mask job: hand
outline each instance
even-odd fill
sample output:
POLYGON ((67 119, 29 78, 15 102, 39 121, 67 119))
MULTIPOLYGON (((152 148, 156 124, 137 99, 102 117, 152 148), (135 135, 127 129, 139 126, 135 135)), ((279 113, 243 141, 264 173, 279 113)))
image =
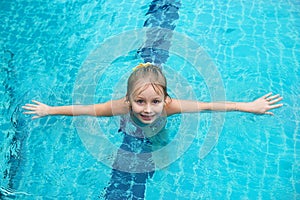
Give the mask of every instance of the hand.
POLYGON ((49 115, 49 111, 51 107, 47 105, 37 101, 33 100, 31 101, 36 104, 24 104, 26 105, 21 107, 24 109, 29 111, 23 113, 25 114, 29 114, 36 115, 31 118, 34 119, 35 119, 43 117, 49 115))
POLYGON ((249 103, 251 108, 251 112, 258 114, 262 114, 275 115, 271 112, 269 112, 269 110, 281 107, 284 104, 276 104, 283 99, 279 94, 275 95, 272 96, 272 93, 269 93, 259 98, 254 101, 249 103))

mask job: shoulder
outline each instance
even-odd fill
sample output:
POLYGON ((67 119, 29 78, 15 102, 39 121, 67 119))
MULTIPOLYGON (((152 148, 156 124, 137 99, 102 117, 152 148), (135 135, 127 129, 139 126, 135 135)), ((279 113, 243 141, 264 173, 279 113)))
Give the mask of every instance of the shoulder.
POLYGON ((120 99, 111 101, 111 106, 113 114, 114 113, 113 115, 123 115, 128 114, 130 109, 129 104, 126 100, 126 98, 122 98, 120 99))
POLYGON ((180 102, 178 99, 172 99, 168 97, 165 102, 165 108, 167 116, 169 116, 175 114, 181 113, 181 109, 180 102))
POLYGON ((94 105, 96 112, 96 116, 110 116, 121 115, 125 114, 129 112, 129 104, 127 103, 125 98, 122 98, 120 99, 108 101, 104 103, 96 104, 94 105))

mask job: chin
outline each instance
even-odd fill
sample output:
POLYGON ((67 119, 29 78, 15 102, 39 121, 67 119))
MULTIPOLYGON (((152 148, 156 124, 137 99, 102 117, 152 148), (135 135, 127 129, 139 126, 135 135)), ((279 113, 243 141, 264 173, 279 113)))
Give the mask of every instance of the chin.
POLYGON ((155 120, 147 121, 142 120, 144 121, 140 120, 143 124, 145 124, 149 125, 153 123, 154 121, 155 120))

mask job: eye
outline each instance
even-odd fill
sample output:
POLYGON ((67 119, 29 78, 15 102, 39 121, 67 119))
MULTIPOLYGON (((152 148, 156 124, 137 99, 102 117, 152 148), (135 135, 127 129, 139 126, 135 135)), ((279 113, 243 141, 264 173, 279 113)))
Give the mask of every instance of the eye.
POLYGON ((162 101, 157 99, 156 99, 154 100, 153 101, 154 104, 158 104, 162 101))
POLYGON ((138 104, 143 104, 145 102, 143 101, 145 100, 139 99, 134 101, 138 104))

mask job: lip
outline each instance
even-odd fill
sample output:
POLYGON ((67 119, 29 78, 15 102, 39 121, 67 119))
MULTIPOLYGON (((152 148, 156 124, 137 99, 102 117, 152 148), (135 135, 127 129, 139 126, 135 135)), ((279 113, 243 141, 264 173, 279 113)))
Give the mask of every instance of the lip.
POLYGON ((154 116, 152 115, 146 115, 140 114, 141 118, 145 121, 151 121, 154 116))

